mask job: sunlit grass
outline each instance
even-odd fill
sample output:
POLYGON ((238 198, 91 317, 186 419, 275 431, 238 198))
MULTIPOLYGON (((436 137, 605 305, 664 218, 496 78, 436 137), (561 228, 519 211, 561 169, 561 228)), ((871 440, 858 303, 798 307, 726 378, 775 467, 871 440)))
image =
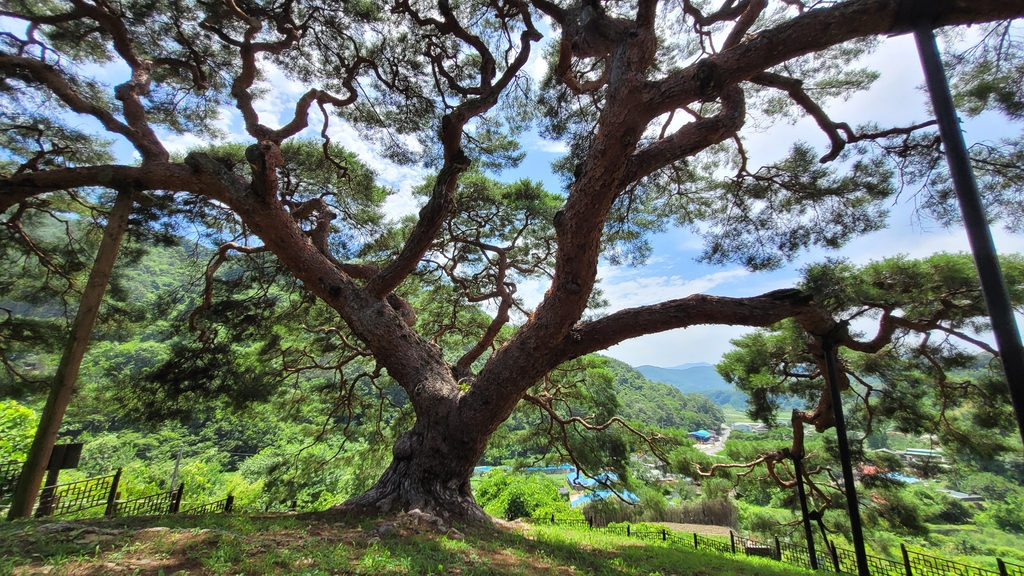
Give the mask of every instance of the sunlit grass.
POLYGON ((335 574, 458 575, 538 575, 649 576, 726 574, 772 576, 808 573, 768 560, 757 558, 731 557, 660 542, 648 542, 601 532, 546 526, 529 526, 518 529, 464 528, 464 539, 452 532, 451 537, 427 531, 405 531, 378 537, 375 523, 312 515, 248 516, 217 515, 199 518, 174 517, 98 520, 76 523, 68 530, 48 533, 40 521, 19 522, 0 525, 0 574, 137 574, 156 575, 282 574, 331 575, 335 574), (116 535, 99 543, 81 544, 83 534, 117 530, 116 535), (144 530, 161 525, 167 530, 144 530))

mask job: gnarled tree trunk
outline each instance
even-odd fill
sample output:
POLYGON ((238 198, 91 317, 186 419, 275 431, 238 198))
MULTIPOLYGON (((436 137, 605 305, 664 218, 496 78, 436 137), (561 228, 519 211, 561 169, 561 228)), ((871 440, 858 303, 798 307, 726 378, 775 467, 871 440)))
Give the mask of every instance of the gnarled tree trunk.
POLYGON ((469 481, 474 467, 486 448, 488 436, 478 435, 467 445, 466 438, 458 424, 446 418, 440 421, 435 417, 418 420, 411 430, 402 434, 392 449, 393 460, 381 477, 369 490, 343 504, 342 508, 355 509, 373 513, 386 514, 417 509, 445 519, 486 523, 489 519, 474 499, 469 481))

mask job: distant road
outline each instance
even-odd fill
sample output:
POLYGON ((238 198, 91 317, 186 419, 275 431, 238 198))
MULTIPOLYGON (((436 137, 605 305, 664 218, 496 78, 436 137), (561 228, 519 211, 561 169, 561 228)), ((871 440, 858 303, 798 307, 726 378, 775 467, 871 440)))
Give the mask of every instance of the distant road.
POLYGON ((705 444, 696 444, 697 449, 709 455, 714 455, 719 453, 724 447, 725 442, 728 438, 731 432, 731 428, 726 425, 722 425, 722 434, 717 442, 705 444))

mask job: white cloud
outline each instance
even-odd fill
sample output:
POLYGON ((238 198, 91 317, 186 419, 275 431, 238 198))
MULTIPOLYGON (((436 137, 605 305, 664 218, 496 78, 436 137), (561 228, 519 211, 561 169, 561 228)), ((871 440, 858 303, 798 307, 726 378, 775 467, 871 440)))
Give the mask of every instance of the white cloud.
POLYGON ((635 366, 646 364, 665 367, 674 366, 690 362, 705 362, 716 363, 724 353, 733 348, 729 341, 751 331, 750 327, 724 326, 701 326, 664 332, 626 341, 610 348, 601 353, 635 366))
POLYGON ((608 313, 627 308, 648 305, 701 293, 705 293, 720 285, 732 282, 751 274, 743 269, 734 269, 717 272, 689 280, 679 275, 667 276, 642 276, 619 282, 602 282, 600 286, 610 303, 608 313))
POLYGON ((563 142, 538 138, 533 144, 529 146, 529 150, 534 150, 540 152, 554 154, 564 154, 568 152, 568 146, 563 142))

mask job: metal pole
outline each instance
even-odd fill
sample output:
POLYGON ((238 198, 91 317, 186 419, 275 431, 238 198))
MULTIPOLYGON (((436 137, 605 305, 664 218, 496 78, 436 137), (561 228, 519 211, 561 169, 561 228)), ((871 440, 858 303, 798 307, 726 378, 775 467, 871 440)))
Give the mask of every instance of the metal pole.
POLYGON ((807 544, 810 566, 812 570, 818 570, 819 568, 815 550, 814 538, 810 521, 805 488, 803 482, 803 474, 802 457, 792 457, 797 478, 798 495, 801 507, 802 518, 807 544))
POLYGON ((981 285, 981 289, 991 319, 992 327, 1022 440, 1024 440, 1024 353, 1012 306, 973 173, 933 31, 931 22, 915 25, 914 33, 946 156, 981 285))
POLYGON ((859 576, 871 576, 868 566, 855 483, 852 466, 850 450, 838 381, 838 370, 836 365, 835 348, 830 338, 826 336, 822 338, 822 346, 824 351, 827 368, 827 378, 831 397, 845 487, 852 534, 859 576))

